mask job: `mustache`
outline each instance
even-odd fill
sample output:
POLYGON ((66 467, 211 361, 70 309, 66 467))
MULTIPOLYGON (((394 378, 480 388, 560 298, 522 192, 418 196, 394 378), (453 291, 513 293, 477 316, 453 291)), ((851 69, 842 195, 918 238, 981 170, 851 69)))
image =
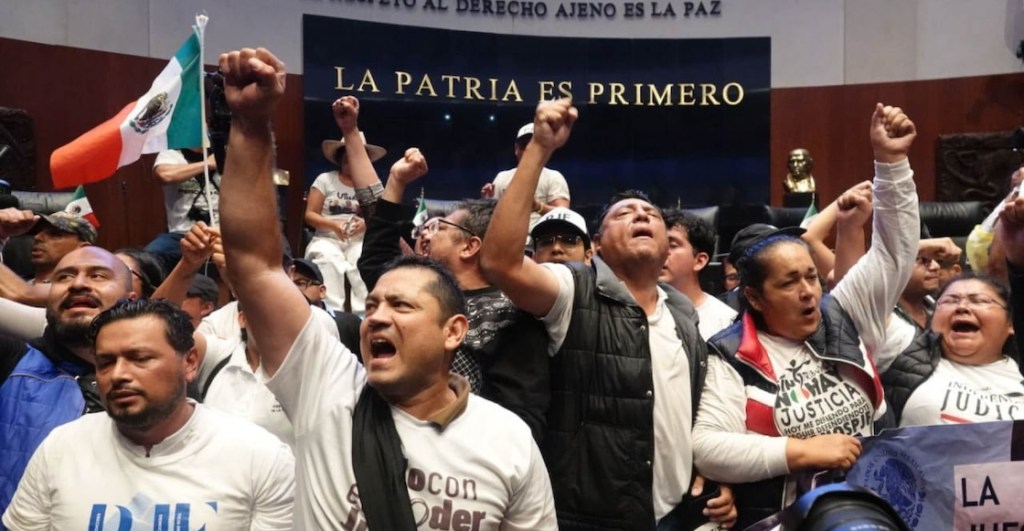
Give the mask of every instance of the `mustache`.
POLYGON ((102 301, 97 297, 87 292, 79 291, 77 292, 69 292, 64 298, 59 306, 61 310, 67 309, 75 302, 80 302, 75 299, 85 299, 101 308, 102 306, 102 301))
POLYGON ((107 401, 115 400, 116 396, 115 395, 126 391, 135 394, 145 397, 147 396, 144 390, 130 386, 126 385, 119 385, 112 388, 106 393, 105 397, 107 401))

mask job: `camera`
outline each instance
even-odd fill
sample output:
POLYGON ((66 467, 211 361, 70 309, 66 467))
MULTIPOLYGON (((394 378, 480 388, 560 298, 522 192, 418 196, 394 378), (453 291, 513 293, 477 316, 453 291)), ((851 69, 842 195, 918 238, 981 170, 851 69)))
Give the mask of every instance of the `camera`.
POLYGON ((231 119, 231 112, 225 97, 223 76, 218 72, 207 72, 204 79, 208 113, 207 120, 210 143, 218 168, 222 170, 224 168, 225 150, 230 131, 231 119))
POLYGON ((193 204, 187 213, 188 219, 192 221, 197 222, 201 221, 208 225, 212 224, 210 215, 208 211, 193 204))

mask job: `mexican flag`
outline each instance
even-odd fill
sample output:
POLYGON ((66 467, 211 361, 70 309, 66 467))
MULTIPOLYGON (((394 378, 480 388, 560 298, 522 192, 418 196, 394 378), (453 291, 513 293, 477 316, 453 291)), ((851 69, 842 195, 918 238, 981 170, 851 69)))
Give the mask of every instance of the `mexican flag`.
POLYGON ((421 193, 417 210, 414 216, 412 221, 414 226, 418 227, 427 221, 428 217, 428 212, 426 208, 426 202, 421 188, 421 193))
POLYGON ((65 212, 84 218, 94 227, 98 228, 100 224, 86 196, 83 186, 78 186, 72 199, 65 208, 65 212))
POLYGON ((171 149, 203 146, 202 93, 202 41, 207 17, 199 15, 192 33, 152 84, 148 92, 122 109, 117 115, 53 152, 50 161, 51 174, 56 190, 103 180, 111 176, 119 168, 136 161, 144 154, 171 149))
POLYGON ((814 203, 814 197, 812 194, 812 200, 799 227, 805 229, 809 226, 813 218, 817 216, 819 212, 814 203))

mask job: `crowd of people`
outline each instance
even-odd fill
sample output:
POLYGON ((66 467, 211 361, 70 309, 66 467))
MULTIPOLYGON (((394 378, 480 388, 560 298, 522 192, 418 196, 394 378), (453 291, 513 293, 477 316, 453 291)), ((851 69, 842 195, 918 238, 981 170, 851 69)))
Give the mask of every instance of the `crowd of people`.
POLYGON ((546 166, 581 118, 569 99, 542 102, 514 142, 518 164, 451 211, 422 222, 409 242, 405 189, 429 173, 426 154, 407 148, 382 182, 372 164, 386 153, 365 141, 357 98, 345 95, 331 105, 342 138, 324 142, 323 152, 339 169, 318 175, 310 191, 304 220, 316 231, 302 258, 284 256, 277 216, 272 116, 285 88, 285 65, 263 48, 225 52, 219 61, 232 124, 223 168, 202 153, 158 158, 155 172, 167 186, 168 230, 147 247, 110 252, 95 245, 96 230, 80 217, 0 209, 0 239, 33 234, 33 278, 24 280, 0 264, 0 509, 6 529, 263 529, 640 530, 741 529, 781 510, 800 494, 795 475, 805 470, 849 470, 861 454, 861 438, 891 427, 1024 419, 1024 388, 1013 336, 1024 286, 1024 199, 1011 194, 987 226, 991 233, 973 271, 961 270, 961 250, 949 238, 930 238, 920 222, 915 182, 908 157, 917 129, 903 109, 878 103, 867 120, 875 177, 848 189, 804 228, 750 225, 731 241, 721 295, 704 292, 699 275, 715 257, 715 228, 690 212, 660 207, 637 189, 615 194, 592 225, 571 207, 565 177, 546 166))

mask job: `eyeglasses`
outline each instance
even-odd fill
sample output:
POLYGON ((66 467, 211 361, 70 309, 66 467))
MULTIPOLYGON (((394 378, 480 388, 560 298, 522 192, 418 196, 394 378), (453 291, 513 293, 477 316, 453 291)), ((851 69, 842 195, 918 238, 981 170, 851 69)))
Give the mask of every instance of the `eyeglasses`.
POLYGON ((943 306, 955 308, 960 306, 963 302, 968 308, 979 309, 986 308, 994 305, 1005 309, 1007 306, 990 297, 979 294, 957 295, 951 294, 943 296, 936 301, 936 306, 943 306))
POLYGON ((546 247, 554 245, 556 241, 566 246, 575 246, 582 241, 582 237, 574 234, 553 234, 551 235, 539 236, 533 239, 537 247, 546 247))
POLYGON ((297 279, 292 282, 301 289, 305 289, 311 286, 318 286, 323 283, 313 280, 307 279, 297 279))
POLYGON ((451 226, 461 230, 467 233, 471 236, 479 236, 475 233, 466 227, 442 218, 436 218, 434 222, 430 223, 425 227, 425 231, 432 236, 438 232, 442 224, 451 226))

